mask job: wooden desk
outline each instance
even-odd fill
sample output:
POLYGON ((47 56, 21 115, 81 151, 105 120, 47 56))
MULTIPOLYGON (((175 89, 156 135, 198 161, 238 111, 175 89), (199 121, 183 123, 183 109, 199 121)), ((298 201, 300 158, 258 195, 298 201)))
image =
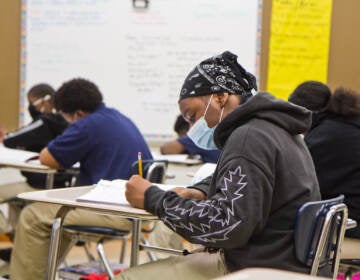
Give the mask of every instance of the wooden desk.
POLYGON ((116 215, 131 219, 132 223, 132 236, 131 253, 130 266, 135 266, 138 264, 141 223, 142 220, 154 220, 158 218, 144 210, 131 207, 132 206, 116 206, 108 204, 82 202, 76 201, 76 198, 90 191, 95 186, 87 186, 83 187, 79 187, 39 191, 23 193, 18 195, 18 198, 36 202, 42 202, 62 205, 58 212, 53 222, 50 245, 47 272, 47 279, 55 279, 60 245, 63 221, 70 210, 77 208, 88 209, 100 214, 112 215, 116 215))
POLYGON ((242 270, 232 273, 222 277, 216 278, 216 280, 259 280, 263 279, 272 280, 290 280, 288 279, 295 280, 321 280, 321 279, 325 280, 330 278, 317 277, 305 274, 297 273, 288 271, 266 268, 250 268, 242 270))

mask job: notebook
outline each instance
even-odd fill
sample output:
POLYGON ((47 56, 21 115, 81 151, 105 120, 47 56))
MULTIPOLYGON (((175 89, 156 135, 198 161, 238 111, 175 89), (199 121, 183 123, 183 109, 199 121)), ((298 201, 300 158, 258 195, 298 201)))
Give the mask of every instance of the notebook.
MULTIPOLYGON (((76 199, 78 201, 86 202, 90 202, 107 203, 107 204, 128 206, 130 205, 127 201, 125 195, 125 185, 127 181, 118 179, 113 181, 105 180, 100 180, 92 190, 76 199)), ((174 188, 179 186, 171 185, 153 184, 166 191, 174 188)))

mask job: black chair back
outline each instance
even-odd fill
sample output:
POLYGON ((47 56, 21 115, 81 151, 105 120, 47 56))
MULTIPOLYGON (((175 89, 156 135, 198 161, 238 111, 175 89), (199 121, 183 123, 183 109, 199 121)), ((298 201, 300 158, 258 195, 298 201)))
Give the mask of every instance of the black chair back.
MULTIPOLYGON (((143 169, 143 174, 144 178, 153 183, 164 183, 166 175, 167 165, 168 167, 168 161, 166 160, 144 160, 142 161, 143 169)), ((133 163, 132 168, 132 174, 139 174, 138 166, 138 162, 137 161, 133 163)))
POLYGON ((330 263, 332 264, 332 271, 333 275, 337 274, 339 263, 339 251, 345 232, 347 217, 347 206, 342 203, 345 196, 341 195, 335 198, 327 200, 310 202, 306 203, 299 208, 297 214, 295 226, 295 255, 298 260, 305 265, 311 268, 311 275, 317 275, 318 269, 330 263))

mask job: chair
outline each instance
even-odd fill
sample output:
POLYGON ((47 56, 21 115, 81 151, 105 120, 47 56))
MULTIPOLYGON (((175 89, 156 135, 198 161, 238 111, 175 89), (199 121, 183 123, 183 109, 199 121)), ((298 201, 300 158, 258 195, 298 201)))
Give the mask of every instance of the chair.
MULTIPOLYGON (((166 172, 168 164, 168 160, 143 160, 143 170, 144 178, 153 183, 163 183, 165 180, 166 176, 166 172)), ((137 161, 133 163, 131 171, 132 171, 132 174, 138 174, 139 172, 138 167, 138 163, 137 161)))
POLYGON ((347 208, 343 201, 345 196, 341 195, 335 198, 327 200, 310 202, 304 204, 298 209, 295 227, 295 254, 297 259, 302 263, 310 268, 310 274, 316 276, 320 268, 324 268, 331 263, 331 270, 332 278, 336 279, 339 266, 340 256, 340 249, 344 236, 348 214, 347 208))
MULTIPOLYGON (((110 265, 105 255, 103 247, 103 242, 107 240, 112 240, 116 239, 122 241, 120 259, 120 263, 123 263, 125 254, 127 240, 131 233, 129 231, 125 231, 113 228, 90 226, 67 225, 62 228, 66 234, 70 234, 72 240, 65 253, 64 258, 70 250, 75 244, 80 242, 80 245, 84 246, 86 254, 91 261, 95 259, 90 252, 87 242, 90 241, 95 241, 97 243, 96 248, 99 258, 105 269, 105 270, 111 280, 115 277, 110 267, 110 265)), ((143 160, 143 173, 146 180, 155 183, 163 183, 165 179, 168 162, 167 160, 143 160)), ((138 162, 134 162, 132 166, 132 174, 138 174, 138 162)), ((157 260, 151 252, 147 252, 151 261, 157 260)), ((142 235, 141 240, 143 244, 148 244, 147 240, 142 235)), ((142 230, 143 233, 148 233, 152 231, 152 229, 148 230, 142 230)), ((60 260, 60 263, 64 260, 60 260)))
POLYGON ((359 273, 360 269, 360 239, 356 238, 345 238, 342 246, 340 264, 340 268, 339 270, 344 273, 344 278, 347 280, 351 280, 353 276, 354 273, 359 273))

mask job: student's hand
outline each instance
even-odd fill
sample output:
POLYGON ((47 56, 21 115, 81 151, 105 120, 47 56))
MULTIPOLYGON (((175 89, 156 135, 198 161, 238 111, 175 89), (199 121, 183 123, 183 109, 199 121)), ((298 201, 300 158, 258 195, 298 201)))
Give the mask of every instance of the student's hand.
POLYGON ((180 196, 191 199, 198 200, 204 200, 206 199, 206 195, 201 191, 197 189, 191 188, 177 187, 171 190, 172 191, 176 193, 180 196))
POLYGON ((125 194, 126 198, 130 204, 134 207, 144 209, 144 196, 145 192, 152 184, 152 183, 142 178, 141 176, 137 175, 133 175, 126 184, 126 189, 125 194))

